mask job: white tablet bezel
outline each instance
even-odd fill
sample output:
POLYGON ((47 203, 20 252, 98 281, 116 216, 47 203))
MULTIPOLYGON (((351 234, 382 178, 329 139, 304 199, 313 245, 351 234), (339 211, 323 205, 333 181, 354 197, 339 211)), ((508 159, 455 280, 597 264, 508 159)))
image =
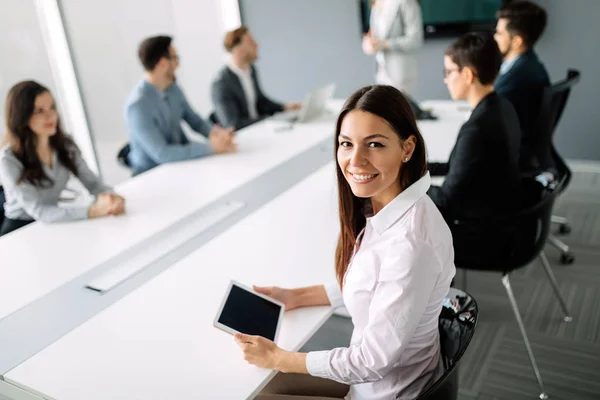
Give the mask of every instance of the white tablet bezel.
POLYGON ((215 327, 228 333, 233 334, 238 333, 238 331, 219 322, 220 317, 223 311, 224 306, 230 294, 231 290, 234 285, 279 306, 280 310, 276 327, 274 338, 273 342, 277 342, 284 313, 285 309, 285 304, 265 295, 258 293, 251 288, 238 282, 234 280, 231 280, 228 285, 225 295, 220 305, 213 323, 215 327))

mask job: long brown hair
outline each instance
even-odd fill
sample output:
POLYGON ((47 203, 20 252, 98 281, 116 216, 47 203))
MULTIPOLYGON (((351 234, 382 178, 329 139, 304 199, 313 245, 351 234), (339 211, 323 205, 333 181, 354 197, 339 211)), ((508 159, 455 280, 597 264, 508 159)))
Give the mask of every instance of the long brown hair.
MULTIPOLYGON (((426 150, 424 141, 418 129, 415 116, 409 104, 400 91, 390 86, 376 85, 363 87, 352 94, 345 103, 337 119, 334 141, 335 154, 337 159, 338 138, 344 118, 351 110, 360 110, 376 115, 385 120, 403 141, 413 135, 416 140, 415 148, 409 161, 402 164, 399 175, 400 186, 404 190, 422 177, 427 172, 426 150)), ((340 230, 335 259, 336 267, 336 275, 341 288, 343 284, 343 278, 346 272, 360 232, 365 227, 366 219, 364 212, 364 200, 354 195, 339 165, 336 169, 337 175, 340 230)))
MULTIPOLYGON (((30 128, 29 123, 35 108, 35 101, 38 96, 50 91, 45 87, 34 81, 23 81, 13 86, 8 93, 5 112, 6 118, 7 137, 11 150, 15 156, 23 165, 23 170, 16 184, 27 181, 36 186, 52 185, 52 181, 44 172, 41 161, 36 151, 37 136, 30 128)), ((78 150, 73 140, 63 132, 59 120, 57 124, 55 135, 50 137, 49 144, 56 153, 58 161, 77 176, 77 169, 75 159, 75 155, 78 150)))

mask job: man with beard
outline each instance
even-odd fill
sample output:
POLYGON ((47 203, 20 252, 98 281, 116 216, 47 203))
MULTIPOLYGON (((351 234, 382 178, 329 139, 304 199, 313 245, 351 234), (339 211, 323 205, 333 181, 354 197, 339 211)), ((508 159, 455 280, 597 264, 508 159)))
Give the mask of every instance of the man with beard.
POLYGON ((141 173, 164 163, 193 159, 216 153, 234 152, 236 148, 232 140, 232 129, 224 129, 203 120, 190 106, 184 94, 177 84, 175 72, 179 64, 179 58, 172 44, 172 38, 167 36, 156 36, 145 39, 139 46, 138 55, 145 72, 145 77, 132 92, 126 105, 126 118, 130 139, 130 152, 127 157, 135 175, 141 173), (185 121, 192 129, 208 138, 208 143, 191 143, 186 137, 181 127, 181 120, 185 121))
POLYGON ((230 55, 229 63, 218 74, 211 88, 211 97, 218 121, 224 126, 240 129, 277 112, 301 109, 301 103, 281 104, 266 97, 262 91, 258 81, 257 71, 253 64, 258 58, 257 52, 258 46, 247 27, 243 26, 229 32, 225 36, 223 44, 225 49, 230 55))
MULTIPOLYGON (((540 61, 534 50, 534 46, 545 29, 547 17, 545 10, 529 1, 516 1, 507 4, 500 9, 497 14, 498 20, 494 37, 503 56, 504 60, 494 88, 497 93, 511 101, 518 115, 522 131, 522 138, 520 160, 521 169, 530 170, 537 165, 535 127, 539 114, 541 101, 544 88, 550 85, 549 76, 544 66, 540 61)), ((540 166, 544 168, 549 166, 540 166)))

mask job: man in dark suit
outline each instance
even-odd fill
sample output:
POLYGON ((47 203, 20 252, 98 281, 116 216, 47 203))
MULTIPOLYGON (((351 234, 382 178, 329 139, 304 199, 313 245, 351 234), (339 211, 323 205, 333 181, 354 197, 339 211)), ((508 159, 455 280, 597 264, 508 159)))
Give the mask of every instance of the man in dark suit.
MULTIPOLYGON (((467 100, 473 109, 469 119, 461 128, 447 164, 430 164, 432 175, 445 175, 443 186, 432 186, 428 193, 447 220, 480 218, 505 214, 516 210, 519 205, 520 175, 518 161, 521 136, 518 117, 511 103, 496 93, 493 86, 502 61, 498 47, 492 36, 484 33, 470 33, 461 37, 448 48, 444 57, 444 79, 453 100, 467 100)), ((472 248, 473 239, 482 239, 482 231, 476 229, 471 231, 453 231, 456 258, 477 257, 498 249, 499 243, 489 237, 486 243, 478 243, 477 249, 472 248)))
POLYGON ((301 108, 301 104, 293 103, 284 105, 271 100, 264 95, 259 84, 256 69, 252 64, 257 60, 257 44, 245 26, 238 28, 225 34, 224 47, 231 54, 230 61, 218 74, 211 87, 211 96, 217 119, 222 126, 240 129, 277 112, 297 109, 301 108))
POLYGON ((520 163, 522 170, 530 170, 536 167, 535 131, 535 125, 539 116, 539 111, 544 88, 550 85, 549 75, 534 50, 534 46, 545 29, 547 17, 545 10, 529 1, 516 1, 506 4, 497 12, 498 20, 494 37, 504 58, 495 87, 496 92, 511 101, 518 115, 523 133, 520 163))

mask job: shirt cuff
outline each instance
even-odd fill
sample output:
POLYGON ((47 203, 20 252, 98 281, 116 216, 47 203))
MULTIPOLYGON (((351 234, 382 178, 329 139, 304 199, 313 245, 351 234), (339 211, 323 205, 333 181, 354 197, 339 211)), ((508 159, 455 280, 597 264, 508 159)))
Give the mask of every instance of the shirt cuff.
POLYGON ((105 193, 111 193, 116 194, 116 193, 112 187, 103 185, 97 189, 94 193, 90 193, 95 197, 96 197, 100 194, 105 193))
POLYGON ((308 353, 307 352, 306 363, 306 367, 310 375, 317 377, 320 377, 332 380, 334 378, 330 372, 329 361, 329 355, 330 351, 313 351, 308 353))
POLYGON ((344 304, 342 293, 338 283, 333 281, 332 283, 326 284, 324 286, 327 296, 330 302, 331 306, 335 308, 342 307, 344 304))
POLYGON ((71 215, 73 218, 73 220, 81 220, 90 218, 88 213, 89 207, 77 207, 71 209, 71 215))

